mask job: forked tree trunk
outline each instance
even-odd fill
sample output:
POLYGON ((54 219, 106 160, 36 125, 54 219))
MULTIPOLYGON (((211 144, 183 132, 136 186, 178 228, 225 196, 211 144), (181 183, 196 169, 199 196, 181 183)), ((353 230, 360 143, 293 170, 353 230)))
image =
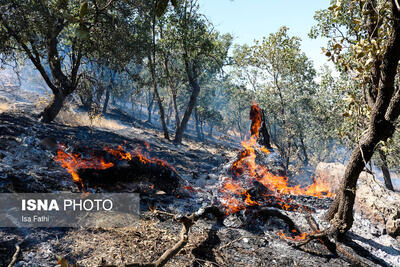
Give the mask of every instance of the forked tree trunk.
POLYGON ((66 98, 63 93, 57 93, 59 94, 54 94, 52 101, 50 103, 44 110, 41 114, 41 120, 42 122, 49 123, 53 121, 60 111, 63 106, 64 102, 66 98))
POLYGON ((29 45, 34 47, 28 47, 27 41, 19 35, 19 31, 12 28, 13 25, 9 25, 7 20, 0 16, 1 27, 11 36, 15 39, 19 46, 30 60, 41 75, 46 83, 53 92, 53 98, 51 102, 40 115, 41 117, 41 121, 47 123, 53 121, 60 111, 67 96, 68 96, 76 89, 79 78, 77 74, 79 69, 82 57, 82 52, 81 47, 77 47, 75 42, 73 42, 71 51, 72 58, 71 67, 71 72, 67 75, 63 73, 62 62, 58 52, 58 38, 65 26, 62 18, 52 21, 51 27, 47 29, 47 33, 42 40, 46 45, 44 51, 47 55, 48 66, 51 72, 51 76, 49 76, 41 60, 41 55, 36 50, 36 46, 32 43, 29 45))
MULTIPOLYGON (((185 65, 190 87, 192 88, 192 92, 188 104, 181 122, 179 126, 176 130, 174 142, 179 144, 182 142, 183 134, 186 128, 188 122, 196 103, 198 95, 199 95, 200 91, 200 87, 198 82, 197 71, 195 66, 191 66, 190 68, 189 64, 188 59, 185 58, 185 65)), ((191 63, 194 64, 196 63, 191 63)))
POLYGON ((374 100, 370 121, 367 132, 362 136, 358 146, 354 149, 349 162, 346 167, 340 190, 326 215, 326 219, 330 220, 335 232, 339 237, 343 235, 352 227, 353 221, 353 207, 355 202, 357 181, 366 164, 371 158, 377 145, 381 141, 385 141, 390 137, 392 137, 395 130, 395 123, 400 114, 400 89, 395 90, 394 84, 400 57, 400 10, 397 9, 396 4, 392 0, 392 13, 394 18, 393 23, 392 33, 385 51, 380 69, 379 86, 372 89, 376 94, 376 99, 373 94, 371 96, 374 100))

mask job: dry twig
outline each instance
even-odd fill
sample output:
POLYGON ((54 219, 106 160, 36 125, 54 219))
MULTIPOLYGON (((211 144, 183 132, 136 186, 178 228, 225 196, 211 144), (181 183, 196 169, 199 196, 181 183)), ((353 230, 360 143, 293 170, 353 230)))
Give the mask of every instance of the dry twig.
POLYGON ((16 263, 18 256, 20 252, 20 248, 18 242, 15 246, 16 250, 13 256, 11 261, 8 266, 9 267, 15 266, 13 265, 16 263))
POLYGON ((239 241, 243 239, 244 238, 246 237, 243 236, 241 237, 240 237, 227 243, 219 248, 219 250, 221 250, 233 244, 234 243, 239 241))
MULTIPOLYGON (((173 216, 175 220, 182 224, 182 228, 180 234, 180 240, 171 248, 165 251, 156 261, 147 263, 135 263, 120 265, 122 267, 159 267, 163 266, 183 248, 188 242, 188 237, 189 231, 192 225, 198 220, 210 214, 214 214, 215 216, 220 217, 223 215, 217 208, 211 207, 206 207, 208 208, 203 208, 199 210, 199 211, 188 216, 184 216, 176 215, 167 212, 154 210, 153 212, 156 214, 163 214, 169 216, 173 216)), ((113 265, 100 265, 103 267, 117 267, 119 266, 113 265)))
POLYGON ((304 246, 314 240, 316 240, 322 244, 327 250, 335 256, 339 256, 349 262, 354 266, 364 266, 366 267, 371 266, 369 260, 364 259, 360 256, 358 256, 356 252, 348 248, 343 244, 336 240, 335 242, 331 241, 330 237, 333 237, 337 230, 333 227, 329 228, 323 231, 321 231, 319 226, 315 219, 308 213, 306 215, 306 219, 313 233, 308 235, 305 239, 301 241, 297 241, 286 239, 287 242, 294 247, 298 248, 308 253, 312 253, 318 255, 322 255, 322 253, 303 247, 304 246))

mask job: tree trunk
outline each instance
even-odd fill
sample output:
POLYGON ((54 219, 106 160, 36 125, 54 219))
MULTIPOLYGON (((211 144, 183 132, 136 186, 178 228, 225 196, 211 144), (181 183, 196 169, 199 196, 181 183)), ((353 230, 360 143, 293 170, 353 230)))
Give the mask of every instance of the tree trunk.
POLYGON ((195 126, 198 140, 201 140, 201 135, 199 123, 199 119, 198 114, 196 106, 194 109, 194 113, 193 116, 195 120, 195 126))
POLYGON ((259 134, 258 143, 266 148, 270 150, 272 150, 271 142, 270 139, 270 135, 268 130, 267 123, 264 111, 265 110, 261 110, 261 116, 262 122, 260 130, 259 129, 259 134))
MULTIPOLYGON (((156 100, 157 100, 159 112, 160 118, 161 123, 164 134, 164 138, 168 139, 168 140, 170 139, 169 136, 168 130, 165 119, 165 112, 164 107, 163 107, 161 98, 159 94, 155 80, 153 80, 153 87, 156 100)), ((155 78, 156 77, 152 78, 155 79, 155 78)))
MULTIPOLYGON (((173 107, 175 115, 175 119, 176 129, 178 128, 180 124, 179 111, 177 105, 177 89, 174 83, 170 74, 169 67, 169 54, 166 52, 163 53, 164 57, 164 64, 165 74, 167 79, 171 94, 172 98, 173 107)), ((162 39, 163 37, 163 31, 161 26, 160 28, 160 35, 162 39)))
POLYGON ((110 71, 110 80, 107 89, 106 96, 104 104, 102 113, 105 115, 106 114, 109 101, 111 91, 112 91, 116 74, 115 71, 111 70, 110 71))
POLYGON ((188 62, 186 61, 189 60, 185 58, 185 62, 186 72, 188 77, 189 83, 192 89, 192 92, 188 104, 181 122, 179 126, 178 128, 177 126, 174 142, 178 144, 182 142, 183 134, 185 130, 190 117, 197 100, 197 98, 200 92, 200 87, 198 83, 197 71, 195 66, 190 67, 188 62))
POLYGON ((136 113, 135 115, 136 112, 135 111, 136 108, 134 99, 134 95, 132 94, 130 98, 131 104, 132 116, 135 120, 136 113))
POLYGON ((200 127, 201 139, 199 139, 203 141, 204 139, 204 138, 203 124, 204 124, 201 120, 200 123, 200 127))
POLYGON ((147 110, 148 112, 148 117, 146 122, 151 123, 152 123, 152 113, 154 100, 152 99, 149 105, 148 106, 147 110))
POLYGON ((346 168, 339 193, 332 204, 326 215, 326 219, 331 220, 331 224, 338 230, 338 234, 344 234, 352 227, 353 221, 353 208, 355 200, 357 181, 367 162, 369 162, 374 152, 375 147, 381 140, 385 140, 393 135, 395 129, 393 124, 381 117, 381 113, 373 115, 372 121, 368 130, 361 139, 360 144, 353 152, 346 168))
POLYGON ((300 143, 300 147, 304 156, 303 164, 306 166, 308 165, 309 161, 309 160, 306 147, 304 142, 304 138, 302 133, 300 131, 299 135, 300 143))
POLYGON ((54 96, 51 102, 44 110, 41 115, 41 121, 47 123, 51 123, 49 122, 53 121, 60 111, 64 103, 66 96, 65 96, 61 93, 57 93, 59 94, 54 94, 54 96))
POLYGON ((172 108, 173 110, 172 106, 172 102, 171 100, 168 106, 168 109, 167 114, 168 114, 166 119, 166 123, 168 127, 170 124, 171 117, 172 113, 172 108))
POLYGON ((239 120, 241 119, 237 120, 237 125, 239 133, 239 136, 240 140, 243 140, 243 137, 241 124, 241 120, 239 120))
POLYGON ((174 93, 173 95, 172 93, 173 105, 173 106, 175 114, 175 122, 176 128, 177 130, 180 124, 179 109, 178 111, 177 100, 176 93, 174 93))
MULTIPOLYGON (((58 53, 58 41, 57 37, 64 27, 60 24, 54 28, 54 32, 49 32, 47 38, 46 44, 47 52, 47 58, 49 66, 53 79, 53 83, 48 83, 53 92, 54 96, 52 101, 49 106, 46 107, 42 114, 42 122, 48 123, 54 120, 60 111, 63 105, 66 98, 76 89, 78 81, 77 75, 79 68, 82 55, 80 49, 76 59, 74 54, 74 60, 70 76, 66 75, 63 73, 61 60, 58 53)), ((39 62, 32 62, 37 66, 39 62)), ((49 77, 45 78, 44 74, 42 74, 46 81, 49 77)))
POLYGON ((104 116, 107 112, 108 105, 110 98, 110 92, 109 87, 106 92, 105 100, 104 103, 102 113, 104 116))
POLYGON ((388 190, 394 191, 394 188, 392 183, 391 178, 390 172, 387 163, 387 158, 385 153, 381 150, 379 150, 379 154, 382 161, 381 168, 383 175, 385 185, 388 190))
POLYGON ((400 89, 395 90, 394 84, 400 57, 400 51, 399 47, 400 43, 400 12, 392 0, 392 12, 395 19, 393 23, 393 30, 383 57, 380 74, 379 83, 379 87, 375 88, 377 92, 377 96, 372 109, 370 122, 367 131, 362 137, 360 141, 359 146, 355 148, 346 169, 339 192, 326 215, 326 219, 330 220, 335 231, 339 236, 344 234, 352 227, 353 221, 353 209, 356 193, 356 185, 360 174, 366 164, 371 158, 377 145, 381 141, 385 141, 392 136, 395 130, 395 123, 400 114, 400 89))
POLYGON ((162 127, 164 133, 164 137, 168 140, 170 139, 169 136, 168 129, 165 120, 165 112, 162 104, 162 100, 159 94, 157 86, 156 73, 156 59, 155 61, 156 53, 156 17, 154 13, 153 15, 152 26, 152 47, 150 52, 149 50, 148 59, 148 63, 151 75, 153 87, 154 95, 158 104, 159 110, 160 119, 162 127))
POLYGON ((213 136, 213 129, 214 125, 215 124, 211 123, 209 125, 209 130, 208 137, 211 139, 213 136))
POLYGON ((92 105, 92 101, 91 97, 87 97, 80 95, 79 96, 79 97, 81 101, 82 106, 84 110, 89 111, 92 105))

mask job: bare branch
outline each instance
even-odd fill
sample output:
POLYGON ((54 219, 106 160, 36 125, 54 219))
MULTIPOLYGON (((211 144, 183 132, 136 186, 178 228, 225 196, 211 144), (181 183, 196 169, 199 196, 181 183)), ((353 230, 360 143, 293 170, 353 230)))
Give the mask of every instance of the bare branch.
POLYGON ((31 44, 32 44, 33 51, 30 50, 27 45, 23 42, 18 34, 14 31, 11 28, 7 23, 5 19, 0 14, 0 19, 1 23, 5 28, 9 34, 13 37, 25 52, 28 57, 40 73, 47 84, 53 92, 57 92, 57 88, 55 87, 40 61, 40 56, 39 54, 33 46, 32 42, 31 44))
POLYGON ((18 256, 20 252, 20 248, 18 244, 15 245, 16 250, 13 256, 11 261, 8 266, 9 267, 13 267, 15 264, 17 260, 18 256))

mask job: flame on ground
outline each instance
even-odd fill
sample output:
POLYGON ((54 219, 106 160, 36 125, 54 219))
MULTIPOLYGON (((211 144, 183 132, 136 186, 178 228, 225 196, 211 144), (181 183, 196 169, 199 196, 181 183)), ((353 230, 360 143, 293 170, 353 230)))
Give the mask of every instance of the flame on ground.
POLYGON ((299 233, 295 230, 292 230, 293 236, 287 235, 286 234, 282 232, 278 232, 277 234, 280 238, 295 241, 301 241, 306 239, 312 233, 308 233, 302 232, 304 233, 299 233))
POLYGON ((102 170, 114 166, 114 164, 105 162, 103 158, 92 157, 87 159, 81 157, 81 155, 67 152, 65 145, 60 145, 58 150, 57 155, 54 160, 60 163, 62 167, 66 169, 68 173, 70 173, 75 183, 79 183, 83 187, 83 183, 79 176, 77 172, 78 169, 83 169, 90 168, 102 170))
POLYGON ((259 130, 261 126, 262 120, 261 111, 257 104, 253 104, 250 112, 251 128, 251 134, 250 139, 241 143, 244 149, 240 154, 238 159, 232 165, 230 169, 233 177, 222 177, 223 183, 219 190, 223 195, 220 202, 225 206, 225 213, 228 215, 244 209, 248 206, 262 205, 262 203, 253 200, 251 194, 244 188, 252 185, 254 181, 259 182, 272 192, 263 196, 268 203, 268 197, 273 196, 278 202, 282 209, 289 210, 295 210, 296 208, 292 203, 291 198, 283 200, 281 197, 285 195, 306 195, 318 197, 332 197, 335 195, 329 191, 329 184, 319 179, 315 179, 313 184, 303 188, 298 185, 293 187, 289 186, 288 177, 275 175, 269 171, 267 167, 256 163, 256 149, 268 155, 270 151, 264 147, 260 147, 257 142, 259 130))
MULTIPOLYGON (((114 163, 106 161, 103 157, 99 156, 92 155, 85 157, 77 153, 68 152, 66 146, 61 144, 59 145, 57 155, 54 160, 60 163, 62 167, 66 169, 68 173, 70 173, 73 179, 73 181, 81 185, 82 189, 84 184, 81 178, 79 177, 78 172, 79 169, 93 169, 102 170, 107 169, 114 166, 114 163)), ((151 163, 163 166, 164 167, 168 167, 176 172, 175 168, 165 161, 154 157, 150 157, 139 148, 131 152, 126 152, 123 147, 120 145, 115 149, 106 146, 103 150, 105 151, 119 160, 123 160, 130 161, 135 158, 144 164, 149 164, 151 163)), ((149 150, 149 144, 145 143, 146 150, 149 150)))

